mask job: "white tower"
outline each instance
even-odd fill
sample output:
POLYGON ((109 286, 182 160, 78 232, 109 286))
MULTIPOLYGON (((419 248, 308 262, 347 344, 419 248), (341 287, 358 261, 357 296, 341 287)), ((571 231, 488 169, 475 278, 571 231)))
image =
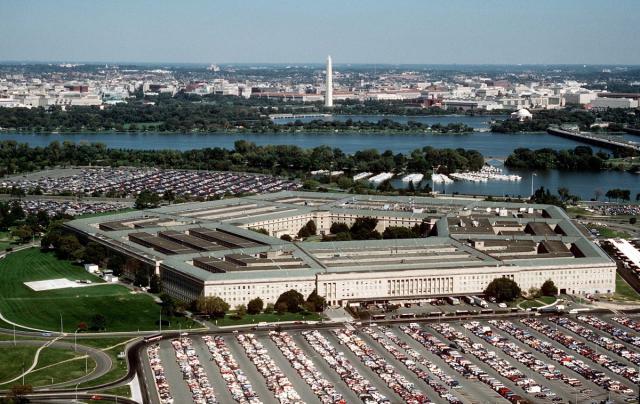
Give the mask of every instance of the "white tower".
POLYGON ((331 56, 327 56, 326 73, 326 82, 325 103, 325 107, 333 107, 333 99, 332 76, 332 61, 331 56))

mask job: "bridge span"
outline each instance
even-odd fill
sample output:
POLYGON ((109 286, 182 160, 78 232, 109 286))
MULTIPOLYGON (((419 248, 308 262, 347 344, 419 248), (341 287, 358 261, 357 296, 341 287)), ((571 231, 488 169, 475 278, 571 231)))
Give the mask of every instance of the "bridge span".
POLYGON ((549 134, 562 137, 580 141, 586 143, 606 148, 615 149, 623 149, 635 152, 640 152, 640 145, 639 143, 616 139, 611 136, 603 136, 590 133, 569 131, 556 128, 548 128, 547 131, 549 134))

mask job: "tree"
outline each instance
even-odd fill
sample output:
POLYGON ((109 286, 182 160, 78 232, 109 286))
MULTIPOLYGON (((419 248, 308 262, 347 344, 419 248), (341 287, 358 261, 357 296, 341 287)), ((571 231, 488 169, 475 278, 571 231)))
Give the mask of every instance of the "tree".
POLYGON ((85 247, 84 251, 84 255, 83 259, 87 262, 94 262, 100 265, 102 265, 106 259, 107 255, 107 251, 106 251, 105 247, 98 243, 91 241, 90 240, 85 247))
POLYGON ((274 308, 276 313, 280 314, 280 315, 284 314, 287 310, 287 304, 284 302, 279 302, 278 304, 277 302, 274 308))
POLYGON ((296 313, 301 310, 301 306, 304 302, 304 297, 297 290, 292 289, 281 294, 278 298, 276 302, 276 310, 278 310, 279 304, 281 308, 283 303, 285 306, 285 310, 292 313, 296 313))
POLYGON ((215 318, 223 318, 230 307, 228 303, 221 298, 217 296, 210 296, 206 297, 200 297, 196 302, 196 307, 198 311, 211 316, 215 318))
POLYGON ((118 254, 114 254, 108 258, 108 262, 107 265, 109 269, 113 270, 113 275, 118 276, 122 275, 124 267, 126 262, 122 255, 118 254))
POLYGON ((265 314, 269 314, 273 313, 275 309, 275 305, 272 303, 268 303, 265 308, 264 311, 265 314))
POLYGON ((160 293, 161 289, 161 281, 160 277, 156 274, 154 273, 151 277, 149 283, 149 292, 152 293, 156 293, 154 294, 160 293))
POLYGON ((497 302, 513 301, 521 295, 521 290, 517 283, 511 279, 504 277, 496 278, 493 280, 491 282, 484 291, 485 295, 495 298, 497 302))
POLYGON ((149 286, 149 276, 148 271, 144 268, 141 267, 136 269, 134 276, 134 285, 140 287, 145 287, 149 286))
POLYGON ((83 332, 81 331, 86 331, 88 328, 88 326, 86 322, 82 321, 78 323, 77 327, 76 327, 78 331, 83 332))
POLYGON ((139 193, 136 199, 134 206, 137 209, 147 209, 154 208, 158 207, 160 202, 160 198, 158 194, 148 189, 145 189, 139 193))
MULTIPOLYGON (((75 235, 71 234, 67 234, 60 237, 56 249, 56 254, 59 258, 64 259, 74 259, 78 260, 82 258, 84 254, 84 251, 82 246, 75 235)), ((55 248, 55 242, 54 245, 55 248)))
POLYGON ((91 330, 99 331, 107 329, 106 328, 106 319, 104 315, 100 314, 96 314, 91 318, 90 322, 90 326, 91 330))
POLYGON ((262 299, 258 297, 256 297, 248 302, 247 308, 247 312, 252 315, 258 314, 263 310, 264 304, 262 299))
POLYGON ((243 318, 247 313, 247 306, 244 305, 244 304, 240 304, 236 306, 235 311, 235 316, 239 318, 243 318))
POLYGON ((629 223, 632 225, 635 225, 637 223, 637 219, 636 217, 632 217, 629 219, 629 223))
POLYGON ((316 235, 317 231, 316 223, 312 220, 310 220, 299 230, 298 235, 299 238, 305 238, 314 235, 316 235))
POLYGON ((336 222, 332 224, 330 228, 330 233, 332 234, 336 234, 344 232, 349 232, 349 227, 346 223, 336 222))
POLYGON ((161 301, 160 306, 161 304, 161 311, 163 315, 167 317, 171 317, 175 315, 177 303, 171 296, 165 293, 161 293, 159 297, 161 301))
POLYGON ((378 223, 378 219, 370 217, 360 217, 356 219, 351 227, 350 231, 352 239, 357 240, 361 240, 380 239, 381 237, 380 233, 377 231, 375 229, 378 223))
POLYGON ((24 225, 18 227, 12 231, 12 236, 18 239, 19 239, 20 243, 26 243, 30 241, 33 236, 33 232, 31 228, 28 226, 24 225))
POLYGON ((554 296, 558 295, 558 289, 554 283, 551 279, 547 279, 542 285, 540 289, 541 294, 544 296, 554 296))
POLYGON ((285 234, 281 236, 280 239, 286 241, 290 242, 294 240, 292 238, 290 235, 287 234, 285 234))
POLYGON ((9 403, 25 403, 30 401, 24 396, 33 393, 33 387, 29 384, 17 384, 12 386, 10 391, 7 397, 10 399, 9 403))
POLYGON ((307 303, 309 303, 309 306, 312 311, 316 312, 320 312, 324 310, 326 301, 324 297, 323 297, 318 294, 316 289, 314 289, 307 298, 307 303))

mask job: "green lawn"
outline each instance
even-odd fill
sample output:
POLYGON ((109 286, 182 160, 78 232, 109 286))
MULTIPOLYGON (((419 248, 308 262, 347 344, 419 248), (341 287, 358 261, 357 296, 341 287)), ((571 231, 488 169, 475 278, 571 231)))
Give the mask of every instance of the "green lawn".
POLYGON ((620 238, 627 239, 632 237, 629 233, 622 231, 616 231, 608 227, 604 226, 597 226, 589 225, 588 228, 597 230, 600 234, 600 238, 620 238))
POLYGON ((316 313, 309 313, 303 316, 303 315, 296 313, 289 313, 279 314, 275 313, 267 314, 263 313, 255 315, 246 315, 241 319, 236 319, 232 318, 233 314, 232 313, 226 315, 224 319, 212 320, 210 321, 219 326, 225 326, 249 324, 257 324, 260 322, 266 322, 270 323, 275 322, 298 321, 317 321, 321 319, 320 315, 316 313))
MULTIPOLYGON (((34 355, 38 348, 37 346, 4 346, 0 348, 0 365, 0 383, 5 382, 21 374, 24 368, 25 370, 29 368, 33 361, 34 355)), ((7 386, 0 386, 1 389, 7 386)))
POLYGON ((614 299, 618 300, 635 301, 640 301, 640 294, 636 291, 618 274, 616 274, 616 290, 614 295, 614 299))
POLYGON ((127 365, 126 360, 120 359, 117 357, 119 352, 121 352, 125 347, 103 351, 108 355, 109 355, 112 361, 112 365, 111 369, 107 373, 100 377, 80 384, 80 387, 88 387, 95 386, 114 381, 121 378, 126 375, 127 371, 127 365))
MULTIPOLYGON (((67 354, 67 358, 58 354, 59 360, 52 366, 46 368, 44 362, 40 365, 41 360, 35 370, 25 377, 25 383, 29 384, 35 387, 39 387, 49 385, 53 383, 55 384, 64 382, 74 380, 83 376, 87 373, 91 373, 95 369, 96 365, 95 361, 91 358, 86 359, 78 359, 65 362, 61 362, 72 357, 74 353, 71 351, 61 351, 67 354)), ((50 349, 46 349, 43 352, 44 355, 50 349)), ((51 350, 50 352, 60 351, 61 350, 51 350)), ((83 355, 76 355, 77 358, 83 355)))
POLYGON ((131 396, 131 390, 129 386, 127 385, 122 385, 124 386, 120 386, 109 389, 99 391, 100 394, 104 394, 115 395, 130 398, 131 396))
MULTIPOLYGON (((41 386, 51 384, 51 377, 54 377, 54 382, 60 382, 73 379, 70 375, 69 369, 62 367, 66 364, 58 364, 66 360, 81 356, 73 351, 48 347, 41 351, 37 365, 33 372, 28 374, 25 378, 25 383, 41 386), (37 370, 50 365, 55 365, 44 369, 37 370)), ((15 347, 11 346, 0 346, 0 382, 4 382, 16 377, 31 366, 36 350, 37 352, 38 346, 21 346, 19 345, 15 347)), ((95 362, 89 359, 89 370, 95 368, 95 362)), ((84 373, 84 360, 82 360, 82 367, 84 373)), ((1 389, 8 386, 0 386, 1 389)))
MULTIPOLYGON (((89 324, 92 316, 99 313, 105 316, 107 321, 106 331, 154 330, 158 328, 156 322, 159 316, 160 308, 149 295, 135 294, 125 287, 118 285, 99 285, 80 288, 71 288, 36 292, 25 286, 22 282, 57 278, 78 279, 89 279, 96 283, 101 282, 99 278, 84 271, 82 266, 59 260, 51 253, 45 253, 35 248, 10 254, 0 262, 0 310, 8 319, 24 325, 36 328, 59 331, 61 316, 65 332, 74 332, 81 321, 89 324)), ((178 328, 177 319, 170 319, 171 327, 178 328)))

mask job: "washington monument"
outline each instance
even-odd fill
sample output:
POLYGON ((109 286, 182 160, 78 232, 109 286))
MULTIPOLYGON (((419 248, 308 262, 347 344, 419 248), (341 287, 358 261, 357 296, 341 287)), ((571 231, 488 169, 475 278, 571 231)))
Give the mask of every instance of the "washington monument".
POLYGON ((333 107, 333 99, 332 76, 332 61, 331 56, 327 56, 326 73, 326 82, 325 103, 325 107, 333 107))

